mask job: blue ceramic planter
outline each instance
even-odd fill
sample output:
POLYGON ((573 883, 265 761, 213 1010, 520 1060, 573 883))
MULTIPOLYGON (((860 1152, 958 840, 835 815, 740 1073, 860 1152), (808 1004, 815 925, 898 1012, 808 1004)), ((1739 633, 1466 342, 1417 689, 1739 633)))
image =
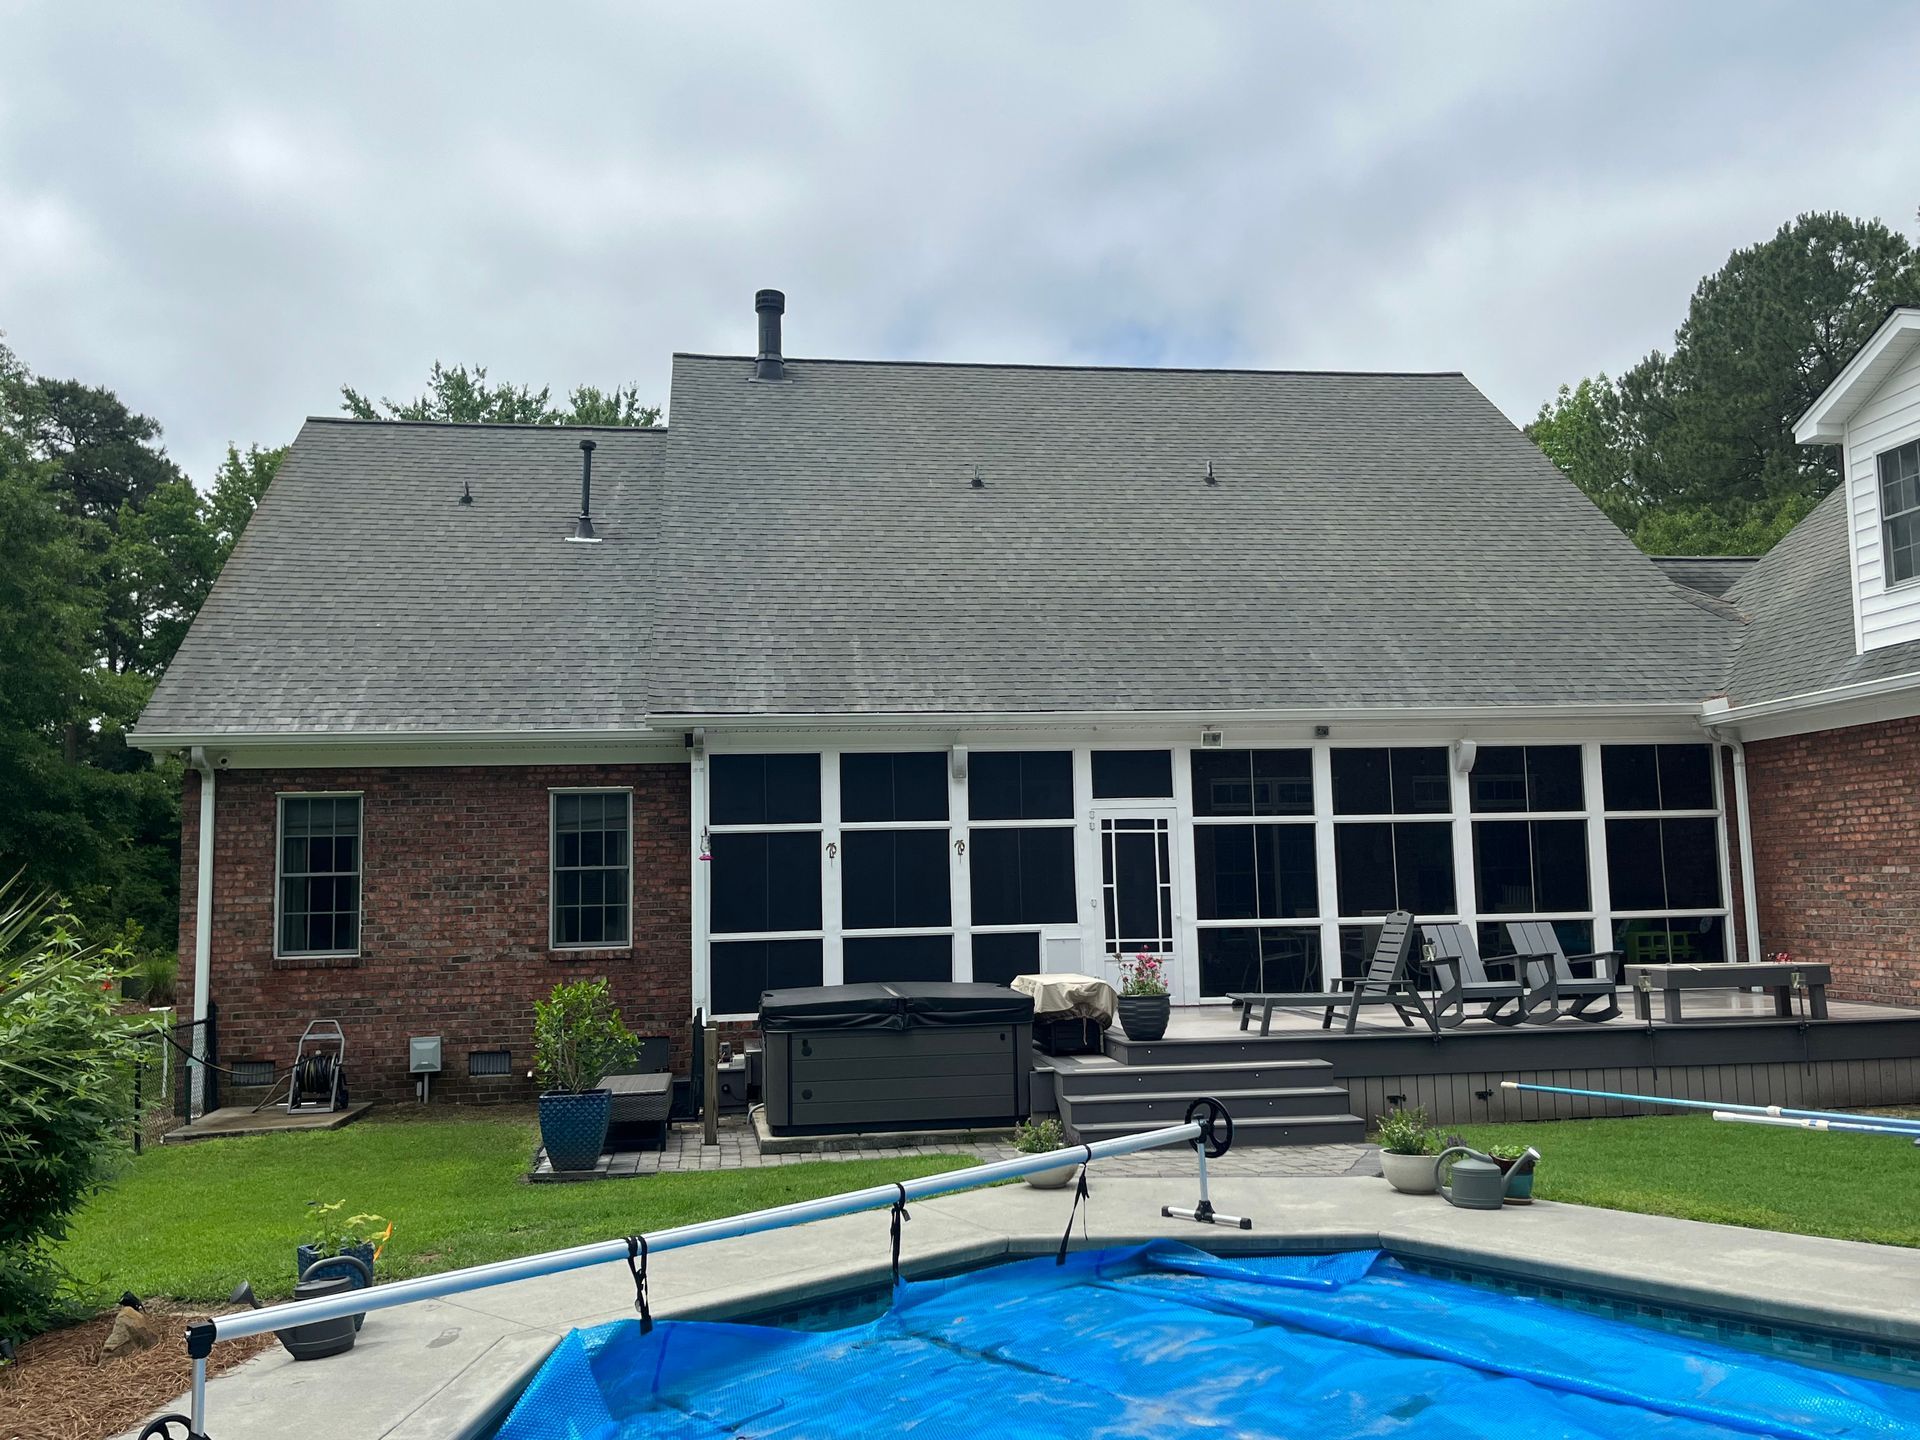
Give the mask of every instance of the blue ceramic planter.
POLYGON ((552 1168, 557 1171, 588 1170, 594 1168, 602 1152, 609 1123, 611 1095, 606 1089, 581 1093, 553 1092, 542 1094, 539 1099, 539 1116, 542 1141, 552 1168))

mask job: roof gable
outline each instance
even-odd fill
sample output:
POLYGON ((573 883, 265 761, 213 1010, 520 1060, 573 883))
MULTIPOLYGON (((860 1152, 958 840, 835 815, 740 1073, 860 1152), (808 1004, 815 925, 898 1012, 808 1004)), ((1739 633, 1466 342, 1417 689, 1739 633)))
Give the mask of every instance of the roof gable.
POLYGON ((1875 393, 1920 343, 1920 307, 1896 307, 1796 424, 1794 434, 1800 444, 1839 444, 1845 442, 1847 422, 1875 393))

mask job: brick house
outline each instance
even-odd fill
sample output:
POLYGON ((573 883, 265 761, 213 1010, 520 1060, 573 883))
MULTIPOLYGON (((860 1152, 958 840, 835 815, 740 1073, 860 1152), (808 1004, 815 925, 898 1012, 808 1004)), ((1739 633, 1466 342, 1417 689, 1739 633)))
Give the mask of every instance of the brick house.
POLYGON ((695 1013, 745 1025, 768 986, 893 978, 1003 979, 1035 969, 1100 969, 1145 949, 1165 956, 1181 1005, 1237 990, 1311 987, 1358 964, 1366 920, 1394 907, 1473 924, 1497 952, 1505 919, 1550 919, 1570 949, 1709 961, 1780 948, 1834 963, 1842 995, 1915 999, 1914 779, 1920 727, 1920 586, 1909 591, 1920 508, 1920 312, 1898 312, 1801 427, 1804 441, 1847 445, 1849 482, 1763 561, 1654 561, 1642 555, 1460 374, 1351 374, 850 362, 785 358, 777 292, 761 292, 757 356, 674 356, 671 428, 640 431, 309 420, 139 724, 138 744, 187 755, 181 952, 199 1008, 218 1002, 222 1056, 286 1061, 306 1020, 337 1017, 349 1033, 357 1096, 407 1096, 407 1038, 441 1036, 446 1064, 436 1095, 525 1098, 532 1002, 562 977, 608 975, 635 1030, 670 1036, 681 1069, 695 1013))

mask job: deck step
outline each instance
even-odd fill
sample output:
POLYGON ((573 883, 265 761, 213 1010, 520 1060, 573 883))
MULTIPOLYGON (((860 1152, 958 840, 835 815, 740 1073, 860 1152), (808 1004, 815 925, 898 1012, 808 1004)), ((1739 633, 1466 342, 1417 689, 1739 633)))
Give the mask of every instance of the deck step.
MULTIPOLYGON (((1109 1031, 1103 1042, 1105 1055, 1125 1065, 1207 1067, 1241 1063, 1282 1063, 1300 1055, 1303 1043, 1299 1035, 1262 1037, 1255 1032, 1161 1039, 1156 1041, 1135 1041, 1115 1031, 1109 1031)), ((1322 1039, 1316 1031, 1313 1039, 1322 1039)))
MULTIPOLYGON (((1235 1119, 1234 1148, 1316 1145, 1363 1142, 1366 1134, 1366 1123, 1359 1117, 1350 1114, 1282 1117, 1256 1117, 1243 1121, 1235 1119)), ((1123 1122, 1098 1121, 1068 1126, 1075 1142, 1087 1143, 1139 1132, 1139 1125, 1123 1122)))
POLYGON ((1238 1125, 1243 1119, 1346 1115, 1351 1100, 1343 1087, 1331 1086, 1234 1090, 1216 1086, 1210 1090, 1200 1089, 1119 1094, 1087 1095, 1064 1091, 1059 1097, 1063 1117, 1077 1128, 1086 1123, 1122 1123, 1138 1127, 1181 1123, 1197 1096, 1210 1093, 1224 1103, 1238 1125))
POLYGON ((1054 1071, 1058 1091, 1078 1096, 1185 1091, 1193 1096, 1233 1090, 1284 1088, 1319 1083, 1331 1077, 1331 1063, 1321 1059, 1266 1060, 1208 1065, 1126 1065, 1113 1062, 1087 1064, 1054 1071))

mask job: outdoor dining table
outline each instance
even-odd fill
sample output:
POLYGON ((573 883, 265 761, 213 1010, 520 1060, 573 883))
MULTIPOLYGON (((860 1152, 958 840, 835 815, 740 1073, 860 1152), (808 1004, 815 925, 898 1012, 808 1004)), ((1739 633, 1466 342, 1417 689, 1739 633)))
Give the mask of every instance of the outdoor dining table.
POLYGON ((1664 1018, 1669 1024, 1682 1022, 1682 995, 1688 991, 1763 988, 1773 993, 1776 1017, 1792 1018, 1792 997, 1795 991, 1804 990, 1812 1019, 1829 1018, 1825 990, 1832 973, 1829 965, 1789 962, 1754 962, 1740 963, 1627 965, 1626 980, 1632 990, 1637 1018, 1651 1021, 1653 991, 1661 992, 1664 1002, 1664 1018))

